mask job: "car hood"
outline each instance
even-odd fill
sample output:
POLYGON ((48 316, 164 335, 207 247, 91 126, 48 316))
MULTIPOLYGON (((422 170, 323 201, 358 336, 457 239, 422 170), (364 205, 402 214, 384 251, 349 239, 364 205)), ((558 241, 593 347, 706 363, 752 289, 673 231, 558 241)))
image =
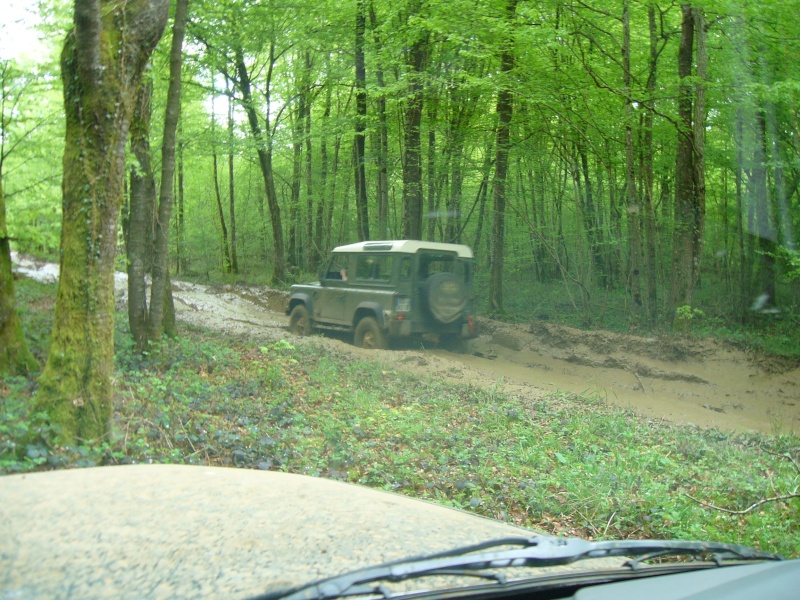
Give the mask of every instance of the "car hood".
POLYGON ((512 535, 533 535, 530 531, 430 503, 336 481, 282 473, 210 467, 169 465, 132 465, 0 476, 0 598, 79 597, 246 597, 272 590, 284 589, 378 563, 512 535))

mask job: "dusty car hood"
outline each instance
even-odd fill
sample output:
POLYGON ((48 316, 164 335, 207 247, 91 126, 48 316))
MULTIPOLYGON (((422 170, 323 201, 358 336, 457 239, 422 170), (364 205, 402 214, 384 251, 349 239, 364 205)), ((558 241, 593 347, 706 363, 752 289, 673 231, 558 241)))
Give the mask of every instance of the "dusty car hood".
POLYGON ((509 535, 531 535, 529 531, 429 503, 335 481, 283 473, 178 465, 140 465, 91 468, 0 477, 0 598, 87 597, 246 597, 277 588, 286 588, 369 565, 509 535))

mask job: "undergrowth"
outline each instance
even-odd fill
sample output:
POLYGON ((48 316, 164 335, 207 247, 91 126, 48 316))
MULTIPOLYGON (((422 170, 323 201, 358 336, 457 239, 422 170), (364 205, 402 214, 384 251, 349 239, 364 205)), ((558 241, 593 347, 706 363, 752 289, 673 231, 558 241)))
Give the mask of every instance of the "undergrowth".
MULTIPOLYGON (((285 340, 257 343, 192 329, 142 357, 132 352, 124 325, 118 325, 116 393, 112 433, 108 439, 77 447, 60 447, 47 443, 47 428, 37 431, 45 443, 26 443, 33 424, 44 420, 29 413, 36 380, 23 378, 0 378, 0 470, 4 473, 101 465, 164 462, 275 470, 338 479, 425 499, 554 534, 595 538, 690 538, 737 542, 796 557, 800 535, 800 498, 769 501, 744 514, 732 514, 706 505, 741 511, 760 499, 796 494, 800 485, 800 440, 795 436, 734 435, 712 430, 664 425, 606 405, 595 398, 565 394, 536 399, 507 395, 501 383, 489 390, 423 379, 307 344, 298 347, 285 340)), ((47 319, 34 316, 49 306, 46 290, 29 288, 21 293, 30 303, 25 322, 39 355, 45 338, 35 330, 47 327, 47 319)))
MULTIPOLYGON (((503 313, 497 314, 485 314, 489 309, 488 277, 484 271, 475 278, 475 288, 478 313, 508 322, 550 321, 582 329, 599 329, 641 335, 680 333, 684 335, 725 340, 743 349, 800 362, 800 313, 798 284, 785 284, 784 300, 778 310, 762 312, 748 310, 744 318, 735 308, 735 296, 723 283, 713 281, 711 277, 695 291, 696 307, 680 307, 671 329, 664 314, 659 313, 656 324, 649 323, 643 313, 634 318, 629 293, 622 285, 609 290, 596 286, 587 287, 588 301, 584 306, 580 286, 555 279, 547 283, 538 283, 531 273, 523 271, 506 278, 503 313)), ((665 299, 661 297, 658 310, 662 310, 665 299)))

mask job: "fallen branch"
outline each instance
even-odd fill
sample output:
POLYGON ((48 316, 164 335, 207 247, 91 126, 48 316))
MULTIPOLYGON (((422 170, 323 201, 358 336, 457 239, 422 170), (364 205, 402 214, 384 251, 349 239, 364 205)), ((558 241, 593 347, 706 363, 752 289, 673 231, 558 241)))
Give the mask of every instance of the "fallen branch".
MULTIPOLYGON (((790 494, 770 497, 762 499, 756 502, 744 509, 738 510, 721 507, 714 505, 696 498, 684 492, 683 495, 697 503, 709 508, 731 514, 743 515, 767 503, 783 501, 795 498, 800 498, 800 493, 797 493, 797 486, 794 492, 790 494)), ((791 456, 790 452, 782 453, 775 452, 762 447, 759 449, 768 454, 790 461, 796 471, 800 474, 800 464, 791 456)))
POLYGON ((639 384, 642 391, 646 393, 646 391, 642 381, 639 376, 636 372, 633 372, 633 373, 637 380, 639 384))
POLYGON ((784 453, 779 453, 769 450, 765 448, 761 448, 761 450, 771 455, 788 460, 791 462, 798 474, 800 474, 800 465, 788 452, 784 453))
POLYGON ((792 499, 793 498, 800 498, 800 493, 796 493, 780 496, 776 496, 763 499, 742 510, 735 510, 717 506, 696 498, 688 494, 683 493, 684 496, 703 506, 716 510, 731 514, 744 515, 761 506, 768 503, 792 499))
POLYGON ((604 536, 606 535, 613 521, 615 516, 617 515, 617 511, 614 511, 608 520, 604 530, 603 535, 604 536))

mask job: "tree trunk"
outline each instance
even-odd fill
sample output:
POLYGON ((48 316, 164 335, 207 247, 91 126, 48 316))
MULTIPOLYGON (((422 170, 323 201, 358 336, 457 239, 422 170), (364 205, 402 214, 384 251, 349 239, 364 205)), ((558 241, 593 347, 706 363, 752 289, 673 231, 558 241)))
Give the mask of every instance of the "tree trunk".
MULTIPOLYGON (((430 34, 426 31, 415 34, 416 39, 412 42, 406 56, 407 76, 407 95, 404 112, 403 198, 403 237, 407 239, 422 240, 423 193, 421 159, 421 124, 423 105, 423 91, 422 74, 428 59, 428 38, 430 34)), ((412 0, 409 12, 413 14, 419 14, 421 7, 421 0, 412 0)))
POLYGON ((736 113, 736 131, 734 140, 737 151, 737 160, 735 180, 736 192, 737 220, 737 244, 739 260, 738 285, 738 305, 740 322, 745 323, 748 306, 747 297, 749 289, 748 275, 749 271, 749 257, 745 251, 745 238, 744 215, 745 209, 743 197, 743 166, 744 162, 743 141, 743 110, 741 103, 736 113))
POLYGON ((316 254, 313 242, 314 238, 314 201, 312 140, 311 136, 312 118, 312 99, 310 78, 312 70, 311 54, 306 50, 305 57, 305 68, 303 82, 303 92, 307 98, 304 117, 305 161, 306 207, 306 221, 305 262, 307 269, 314 271, 316 254))
MULTIPOLYGON (((238 47, 235 52, 236 67, 238 76, 237 83, 242 96, 242 103, 246 113, 253 137, 256 143, 259 164, 264 181, 273 232, 273 267, 272 282, 279 282, 285 280, 285 258, 283 244, 283 229, 280 209, 275 188, 272 158, 271 132, 269 130, 269 120, 267 116, 267 130, 265 134, 262 130, 252 97, 250 75, 245 64, 243 50, 238 47)), ((270 44, 268 71, 266 83, 267 97, 267 106, 269 106, 272 72, 275 63, 274 48, 274 43, 270 44)))
POLYGON ((448 121, 448 171, 451 177, 449 194, 447 200, 447 210, 444 241, 454 243, 460 243, 463 226, 461 222, 461 208, 463 197, 463 185, 465 177, 465 162, 464 149, 466 133, 478 107, 478 93, 466 94, 462 84, 454 82, 449 88, 449 101, 453 107, 451 117, 448 121))
POLYGON ((478 192, 477 199, 479 206, 479 210, 473 247, 476 258, 481 252, 480 248, 485 220, 485 215, 492 161, 493 143, 489 143, 486 150, 481 182, 478 192))
POLYGON ((128 222, 126 234, 127 257, 128 319, 136 351, 141 352, 146 346, 148 338, 148 321, 146 276, 150 275, 152 271, 153 224, 156 199, 156 186, 152 170, 150 145, 149 141, 151 118, 152 81, 147 81, 140 86, 131 124, 130 147, 138 162, 131 169, 128 214, 128 222))
POLYGON ((437 117, 437 105, 438 99, 432 98, 428 104, 428 111, 427 115, 428 123, 427 169, 427 241, 435 241, 435 236, 436 224, 439 219, 437 212, 437 205, 436 196, 437 192, 436 171, 436 153, 437 155, 435 125, 437 117))
POLYGON ((304 112, 305 96, 299 93, 297 99, 298 105, 296 110, 290 113, 292 136, 292 175, 290 189, 289 218, 287 247, 288 261, 291 266, 296 267, 300 266, 299 255, 299 248, 303 244, 298 240, 300 231, 299 212, 301 184, 302 149, 302 116, 304 112))
MULTIPOLYGON (((212 176, 214 184, 215 200, 220 227, 221 238, 220 242, 223 261, 223 270, 226 274, 231 272, 231 263, 228 242, 228 232, 223 207, 219 182, 218 165, 218 159, 215 147, 212 151, 212 176)), ((212 137, 215 135, 212 130, 212 137)))
POLYGON ((168 337, 174 338, 177 334, 175 313, 174 300, 172 293, 171 280, 169 269, 167 269, 166 276, 166 289, 170 291, 164 295, 163 319, 162 326, 163 333, 168 337))
POLYGON ((580 161, 580 169, 583 180, 584 197, 585 199, 583 209, 584 223, 595 273, 599 279, 600 285, 605 289, 608 285, 608 279, 602 254, 603 240, 602 230, 598 216, 598 209, 595 204, 594 191, 590 173, 587 153, 583 143, 577 143, 577 149, 580 161))
POLYGON ((131 118, 143 70, 168 21, 168 0, 132 0, 123 4, 96 0, 75 0, 75 31, 67 37, 62 56, 66 133, 63 166, 62 229, 60 271, 54 322, 47 363, 40 378, 35 410, 46 412, 51 423, 58 427, 59 442, 65 444, 106 437, 113 410, 112 400, 114 293, 114 264, 125 167, 125 150, 131 118))
POLYGON ((688 5, 682 5, 682 30, 678 61, 680 83, 678 103, 679 121, 679 139, 676 163, 675 194, 675 218, 673 242, 673 272, 670 307, 671 317, 679 306, 692 306, 693 293, 700 276, 705 217, 705 179, 704 156, 705 122, 705 84, 707 64, 705 21, 703 12, 688 5), (692 87, 692 49, 696 39, 697 70, 692 87), (691 95, 694 86, 694 104, 691 95))
POLYGON ((234 104, 233 92, 229 86, 229 80, 226 80, 226 89, 228 100, 228 166, 229 188, 229 212, 230 234, 231 268, 234 274, 238 274, 239 270, 237 248, 236 223, 235 196, 235 172, 234 167, 235 147, 234 124, 234 104))
MULTIPOLYGON (((327 134, 323 131, 321 136, 320 145, 320 181, 317 188, 319 191, 319 198, 316 207, 315 240, 314 245, 318 262, 323 257, 327 242, 323 235, 327 228, 324 222, 325 216, 326 205, 328 201, 328 163, 327 134)), ((331 98, 331 86, 328 86, 324 108, 323 117, 323 121, 327 122, 330 116, 331 98)))
POLYGON ((173 186, 175 166, 175 150, 177 129, 180 118, 181 96, 182 49, 187 19, 187 10, 188 0, 177 0, 170 53, 170 75, 161 150, 161 180, 158 210, 156 222, 151 297, 149 310, 148 337, 151 342, 160 341, 163 330, 164 305, 171 305, 171 289, 168 285, 169 279, 169 230, 173 201, 173 186))
POLYGON ((365 155, 365 138, 367 110, 366 75, 364 49, 364 39, 366 20, 364 0, 357 0, 356 5, 355 50, 355 69, 356 111, 354 148, 354 165, 357 217, 357 227, 359 240, 370 240, 367 195, 365 155))
POLYGON ((691 305, 693 290, 692 284, 693 278, 694 179, 692 121, 692 93, 690 80, 692 73, 692 54, 694 34, 694 22, 690 5, 681 5, 683 15, 680 44, 678 56, 678 74, 680 79, 678 101, 679 125, 675 177, 675 192, 672 276, 670 305, 672 318, 677 308, 684 305, 691 305))
MULTIPOLYGON (((489 291, 489 310, 503 312, 503 297, 502 288, 503 280, 506 184, 510 143, 510 126, 513 110, 513 94, 510 83, 503 78, 497 102, 498 125, 496 135, 496 144, 495 167, 493 186, 494 212, 493 217, 489 291)), ((514 67, 513 41, 509 38, 501 55, 501 73, 507 76, 514 67)), ((506 0, 506 18, 509 27, 511 27, 516 13, 517 0, 506 0)))
POLYGON ((451 179, 450 192, 447 201, 447 207, 446 224, 444 241, 448 243, 460 243, 461 226, 460 217, 463 188, 464 173, 463 166, 463 144, 460 136, 453 145, 451 156, 451 179))
POLYGON ((325 218, 326 228, 329 237, 328 242, 328 247, 334 247, 339 240, 333 234, 333 213, 336 195, 336 187, 338 176, 340 148, 341 148, 341 136, 336 135, 334 146, 334 152, 330 179, 331 183, 325 218))
POLYGON ((693 167, 692 228, 691 233, 692 239, 691 286, 693 291, 697 286, 700 278, 705 222, 705 161, 704 157, 706 122, 706 85, 708 61, 706 38, 706 28, 703 8, 692 8, 692 14, 695 32, 696 58, 696 70, 692 129, 693 167))
POLYGON ((653 198, 654 183, 653 162, 653 107, 656 84, 658 51, 655 6, 651 3, 648 7, 649 39, 649 71, 646 85, 647 93, 647 100, 645 105, 643 151, 643 167, 644 187, 643 185, 645 240, 645 294, 647 315, 651 324, 655 324, 657 317, 657 266, 656 262, 657 228, 653 198))
POLYGON ((6 143, 9 138, 7 127, 16 116, 16 102, 19 96, 11 102, 11 110, 6 110, 10 94, 7 84, 10 70, 8 61, 4 61, 0 67, 0 374, 24 375, 39 368, 38 363, 30 351, 26 342, 17 310, 11 259, 10 239, 8 235, 6 216, 5 199, 3 188, 3 171, 6 159, 13 150, 7 150, 6 143))
POLYGON ((178 142, 177 155, 177 168, 178 172, 177 183, 177 194, 178 200, 177 221, 176 260, 177 266, 176 271, 180 273, 186 273, 188 268, 188 262, 185 250, 185 190, 184 173, 183 150, 183 140, 178 142))
POLYGON ((2 161, 4 157, 0 156, 0 374, 17 375, 24 375, 38 369, 39 365, 31 353, 25 340, 23 331, 16 307, 13 275, 11 266, 10 245, 7 229, 5 203, 2 178, 2 161))
POLYGON ((625 91, 625 148, 626 198, 628 221, 630 257, 628 284, 631 297, 631 312, 636 315, 640 314, 643 307, 641 291, 642 252, 641 227, 641 206, 637 197, 635 173, 635 158, 633 128, 634 123, 633 106, 631 87, 631 57, 630 8, 629 1, 625 0, 623 7, 623 47, 622 51, 623 67, 623 80, 625 91))
MULTIPOLYGON (((376 137, 378 138, 375 150, 376 162, 377 222, 379 239, 386 239, 388 231, 389 188, 388 179, 388 129, 386 109, 387 100, 383 70, 379 57, 376 63, 375 73, 378 86, 381 91, 377 99, 377 106, 378 124, 376 137)), ((377 30, 377 21, 373 2, 370 0, 369 9, 370 23, 376 47, 382 47, 382 42, 377 30)))

